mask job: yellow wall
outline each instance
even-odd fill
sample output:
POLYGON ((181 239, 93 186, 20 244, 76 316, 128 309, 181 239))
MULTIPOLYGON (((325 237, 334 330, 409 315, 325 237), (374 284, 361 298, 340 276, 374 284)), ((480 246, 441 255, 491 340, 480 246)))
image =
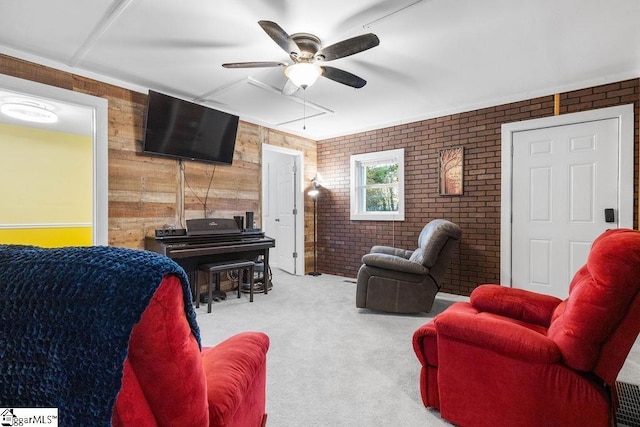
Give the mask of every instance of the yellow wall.
POLYGON ((0 210, 0 242, 30 244, 52 247, 67 245, 92 245, 93 198, 93 146, 91 137, 5 124, 0 124, 0 210))
POLYGON ((92 227, 62 227, 58 228, 30 228, 0 229, 0 242, 4 244, 22 244, 46 247, 75 246, 87 246, 91 245, 92 239, 92 227))

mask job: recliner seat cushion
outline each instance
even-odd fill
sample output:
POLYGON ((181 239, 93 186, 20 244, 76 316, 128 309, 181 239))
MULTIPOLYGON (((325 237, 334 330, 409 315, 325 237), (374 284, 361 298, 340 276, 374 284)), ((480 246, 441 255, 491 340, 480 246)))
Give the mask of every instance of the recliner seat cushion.
POLYGON ((406 273, 420 275, 428 274, 428 269, 424 267, 421 263, 417 262, 393 255, 380 253, 370 253, 364 255, 362 258, 363 263, 369 266, 406 273))

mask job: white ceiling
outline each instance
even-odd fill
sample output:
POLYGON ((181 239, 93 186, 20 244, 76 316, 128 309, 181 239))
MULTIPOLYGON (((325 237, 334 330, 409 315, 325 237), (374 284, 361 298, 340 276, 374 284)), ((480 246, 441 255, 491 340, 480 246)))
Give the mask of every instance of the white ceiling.
POLYGON ((640 0, 326 0, 322 1, 282 0, 205 1, 201 0, 21 0, 2 3, 0 17, 0 52, 144 92, 149 88, 239 115, 240 119, 318 140, 373 129, 640 76, 640 0), (315 85, 288 98, 279 92, 286 81, 282 68, 225 69, 221 63, 247 61, 292 61, 260 27, 258 20, 270 20, 279 24, 287 33, 308 32, 320 37, 324 46, 371 31, 380 38, 380 46, 327 64, 361 76, 369 83, 361 89, 354 89, 322 77, 315 85))

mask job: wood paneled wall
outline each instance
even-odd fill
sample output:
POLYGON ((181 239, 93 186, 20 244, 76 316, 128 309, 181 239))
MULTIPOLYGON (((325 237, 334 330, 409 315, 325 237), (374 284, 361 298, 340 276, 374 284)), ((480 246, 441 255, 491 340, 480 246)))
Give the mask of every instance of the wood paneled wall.
MULTIPOLYGON (((147 95, 134 91, 0 54, 0 73, 108 99, 109 179, 109 221, 108 240, 110 245, 143 249, 145 236, 154 234, 155 229, 167 227, 183 228, 185 219, 207 216, 231 218, 235 215, 244 215, 246 211, 254 211, 259 226, 261 215, 261 148, 263 143, 304 152, 305 180, 310 181, 315 174, 317 158, 315 141, 280 132, 261 126, 242 121, 239 126, 233 165, 216 165, 141 155, 147 95)), ((311 205, 308 201, 305 205, 305 261, 307 272, 312 268, 312 254, 313 242, 311 205)))

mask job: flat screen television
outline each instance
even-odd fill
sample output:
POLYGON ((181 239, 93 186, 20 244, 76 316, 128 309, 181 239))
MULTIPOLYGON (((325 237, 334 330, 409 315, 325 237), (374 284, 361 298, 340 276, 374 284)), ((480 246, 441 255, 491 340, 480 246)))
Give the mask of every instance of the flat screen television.
POLYGON ((149 91, 143 147, 144 153, 166 156, 176 158, 223 164, 232 164, 239 117, 234 115, 153 91, 149 91))

